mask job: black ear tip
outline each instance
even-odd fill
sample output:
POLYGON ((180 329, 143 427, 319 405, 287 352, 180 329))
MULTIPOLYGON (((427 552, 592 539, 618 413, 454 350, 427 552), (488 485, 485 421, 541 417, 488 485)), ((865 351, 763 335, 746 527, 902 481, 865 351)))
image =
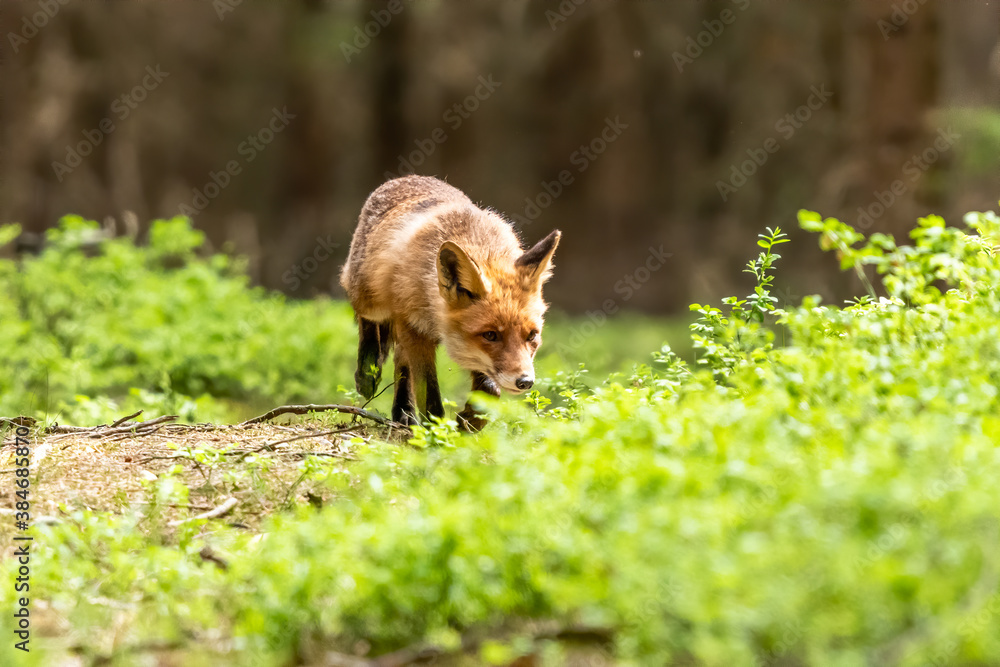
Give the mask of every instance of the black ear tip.
POLYGON ((440 247, 438 255, 439 261, 446 264, 450 264, 457 263, 458 259, 458 254, 455 249, 455 247, 452 243, 446 242, 440 247))

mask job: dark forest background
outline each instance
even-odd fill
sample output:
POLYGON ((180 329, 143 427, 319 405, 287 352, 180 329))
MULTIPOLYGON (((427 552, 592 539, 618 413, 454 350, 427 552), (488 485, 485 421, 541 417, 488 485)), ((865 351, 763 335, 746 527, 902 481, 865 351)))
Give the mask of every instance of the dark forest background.
MULTIPOLYGON (((558 226, 565 233, 548 297, 560 310, 594 310, 610 299, 625 308, 668 313, 746 288, 742 267, 754 252, 753 239, 766 226, 795 227, 795 211, 806 207, 873 231, 903 236, 919 214, 940 213, 957 225, 967 210, 995 209, 1000 187, 1000 2, 985 0, 868 0, 562 1, 250 2, 66 2, 0 2, 0 222, 23 223, 22 250, 67 212, 107 221, 109 232, 142 236, 151 220, 190 211, 214 246, 249 256, 255 281, 297 297, 341 293, 336 281, 361 204, 379 182, 408 168, 445 178, 477 200, 512 217, 530 244, 558 226), (662 268, 646 272, 648 258, 670 253, 662 268), (627 275, 638 288, 622 288, 627 275)), ((856 291, 807 236, 792 232, 797 247, 779 271, 778 293, 793 301, 812 292, 836 300, 856 291)))

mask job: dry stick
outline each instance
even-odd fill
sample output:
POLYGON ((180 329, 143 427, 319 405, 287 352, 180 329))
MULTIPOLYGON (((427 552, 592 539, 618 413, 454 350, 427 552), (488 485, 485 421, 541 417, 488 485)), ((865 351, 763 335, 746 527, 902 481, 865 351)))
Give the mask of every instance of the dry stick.
POLYGON ((23 416, 17 416, 19 417, 7 418, 0 417, 0 425, 7 425, 13 427, 34 427, 38 421, 31 417, 23 416))
POLYGON ((117 427, 128 421, 132 420, 142 414, 143 410, 141 409, 136 412, 132 414, 128 415, 117 420, 110 425, 112 428, 117 427))
POLYGON ((178 419, 178 415, 166 415, 151 420, 130 425, 122 426, 115 428, 111 428, 91 433, 90 438, 99 438, 122 433, 136 432, 137 433, 148 430, 153 426, 178 419))
POLYGON ((347 454, 343 454, 331 452, 301 451, 289 451, 283 453, 292 456, 300 456, 304 457, 309 456, 326 457, 339 458, 347 460, 357 460, 357 457, 347 454))
POLYGON ((377 393, 371 398, 366 401, 361 407, 366 409, 368 405, 375 400, 380 396, 387 390, 395 385, 395 381, 389 383, 381 390, 377 393))
POLYGON ((148 421, 114 427, 114 425, 108 426, 101 425, 96 427, 56 426, 49 429, 48 433, 58 433, 52 440, 59 440, 74 435, 88 434, 89 438, 99 438, 117 434, 134 432, 139 433, 146 431, 153 426, 175 420, 179 417, 175 415, 166 415, 148 421))
POLYGON ((139 461, 133 462, 137 465, 140 465, 149 462, 153 460, 170 459, 185 459, 192 460, 191 457, 179 454, 174 455, 160 456, 151 456, 146 458, 139 461))
POLYGON ((283 440, 267 443, 255 449, 229 452, 225 454, 240 454, 244 458, 248 455, 266 450, 273 450, 275 446, 288 443, 299 440, 315 437, 345 433, 353 430, 352 426, 329 431, 303 434, 283 440))
POLYGON ((54 425, 45 430, 45 434, 55 434, 63 436, 92 432, 95 427, 82 427, 74 426, 54 425))
POLYGON ((218 518, 228 513, 239 503, 235 497, 230 497, 221 505, 213 509, 198 515, 185 519, 181 519, 169 522, 167 526, 174 527, 179 526, 186 522, 204 519, 218 518))
MULTIPOLYGON (((131 432, 120 433, 115 437, 110 438, 110 441, 116 441, 123 440, 134 435, 141 435, 147 437, 152 435, 158 432, 168 424, 162 424, 150 429, 145 429, 137 430, 134 434, 131 432)), ((100 437, 106 437, 103 433, 100 437)))
MULTIPOLYGON (((303 439, 339 434, 349 432, 354 429, 350 427, 346 427, 341 429, 303 434, 283 440, 266 443, 261 446, 251 450, 238 450, 226 452, 222 452, 223 455, 238 455, 244 458, 249 455, 266 450, 273 450, 275 446, 303 439)), ((164 456, 151 456, 135 462, 137 464, 143 464, 153 460, 185 459, 192 460, 191 457, 183 454, 176 454, 164 456)), ((333 453, 314 453, 317 455, 337 457, 354 460, 352 456, 333 453)))
POLYGON ((311 412, 336 411, 367 418, 385 427, 409 429, 404 425, 358 407, 354 406, 331 404, 311 405, 289 405, 278 407, 258 417, 242 422, 241 427, 269 420, 277 416, 285 414, 305 415, 311 412))

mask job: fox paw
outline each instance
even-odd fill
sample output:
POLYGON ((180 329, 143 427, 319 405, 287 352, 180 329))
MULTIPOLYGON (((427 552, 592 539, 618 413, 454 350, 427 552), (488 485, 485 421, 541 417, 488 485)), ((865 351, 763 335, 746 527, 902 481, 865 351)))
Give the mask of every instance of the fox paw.
POLYGON ((381 373, 373 374, 369 372, 363 372, 359 369, 355 374, 356 386, 357 390, 366 400, 370 400, 376 393, 380 379, 381 373))
POLYGON ((404 426, 410 427, 418 425, 419 421, 415 415, 409 412, 402 411, 400 412, 393 410, 392 417, 393 421, 404 426))
POLYGON ((471 411, 465 410, 457 414, 457 420, 459 428, 464 431, 471 433, 475 433, 481 431, 487 425, 488 420, 478 413, 471 411))

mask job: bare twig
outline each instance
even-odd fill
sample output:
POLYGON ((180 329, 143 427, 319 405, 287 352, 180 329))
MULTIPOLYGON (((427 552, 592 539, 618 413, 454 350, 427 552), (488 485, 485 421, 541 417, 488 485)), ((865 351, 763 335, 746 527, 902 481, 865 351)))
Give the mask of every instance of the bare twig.
POLYGON ((328 431, 302 434, 283 440, 267 443, 261 446, 251 450, 242 450, 231 452, 227 452, 227 454, 241 454, 244 458, 248 455, 266 450, 273 450, 275 446, 313 437, 319 437, 344 433, 351 431, 353 427, 346 427, 328 431))
POLYGON ((153 426, 178 419, 178 415, 165 415, 154 419, 129 425, 95 431, 88 437, 95 438, 100 438, 121 433, 140 432, 148 431, 153 426))
POLYGON ((290 451, 284 453, 293 456, 303 456, 301 457, 309 456, 326 457, 341 458, 347 460, 357 460, 357 458, 349 454, 344 454, 333 452, 303 451, 290 451))
POLYGON ((384 393, 387 390, 395 385, 395 381, 394 381, 387 384, 387 385, 361 406, 364 409, 371 403, 384 393))
POLYGON ((197 520, 217 518, 223 516, 231 511, 239 503, 235 497, 231 497, 219 506, 213 509, 195 516, 185 519, 181 519, 169 522, 167 526, 176 527, 184 523, 197 520))
MULTIPOLYGON (((88 437, 96 439, 126 433, 140 433, 147 434, 155 431, 152 427, 176 420, 179 416, 173 415, 166 415, 143 422, 121 425, 124 421, 120 420, 109 426, 101 425, 93 427, 86 427, 55 425, 49 428, 47 432, 59 434, 52 440, 57 440, 74 435, 87 434, 88 437)), ((126 421, 140 414, 136 413, 122 419, 126 421)))
POLYGON ((117 427, 128 421, 132 420, 142 414, 143 410, 141 409, 136 412, 132 414, 128 415, 117 420, 110 425, 112 428, 117 427))
POLYGON ((83 427, 54 424, 44 431, 47 434, 72 435, 91 432, 93 431, 95 427, 83 427))
POLYGON ((156 433, 168 425, 169 424, 162 424, 155 427, 156 428, 138 430, 134 432, 130 431, 120 433, 114 437, 110 438, 111 441, 123 440, 134 435, 140 435, 147 437, 156 433))
POLYGON ((406 426, 356 406, 332 404, 289 405, 277 407, 258 417, 242 422, 241 427, 265 421, 284 414, 304 415, 313 412, 335 411, 358 416, 371 420, 380 425, 393 428, 409 429, 406 426))
POLYGON ((132 462, 137 465, 143 464, 153 460, 183 459, 189 459, 191 457, 179 454, 173 454, 175 455, 159 456, 151 456, 138 461, 132 462))
POLYGON ((37 425, 37 420, 31 417, 25 416, 17 416, 19 417, 7 418, 0 418, 0 425, 5 425, 13 428, 20 427, 26 427, 31 428, 37 425))

